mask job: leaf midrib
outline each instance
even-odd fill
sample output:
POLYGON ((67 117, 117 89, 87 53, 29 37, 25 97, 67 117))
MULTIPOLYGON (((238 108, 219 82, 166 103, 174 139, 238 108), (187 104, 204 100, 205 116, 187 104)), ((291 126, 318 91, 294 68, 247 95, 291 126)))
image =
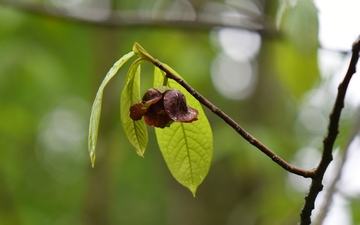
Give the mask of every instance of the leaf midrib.
MULTIPOLYGON (((192 186, 194 186, 194 181, 193 170, 191 161, 191 157, 189 149, 189 143, 188 145, 187 135, 184 135, 184 139, 187 153, 188 157, 187 156, 189 163, 190 170, 191 180, 192 186)), ((181 123, 181 127, 183 134, 185 134, 185 130, 184 125, 185 124, 181 123)))

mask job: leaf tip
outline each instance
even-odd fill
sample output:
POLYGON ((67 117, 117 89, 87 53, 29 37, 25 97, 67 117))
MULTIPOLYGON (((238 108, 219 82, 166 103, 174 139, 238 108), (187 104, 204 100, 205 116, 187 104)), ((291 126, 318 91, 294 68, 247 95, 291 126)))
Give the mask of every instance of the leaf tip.
POLYGON ((138 50, 142 48, 137 42, 135 42, 132 49, 134 53, 138 54, 142 51, 138 50))
POLYGON ((134 53, 138 54, 142 58, 147 60, 153 63, 157 61, 142 47, 139 43, 135 42, 132 49, 134 53))
POLYGON ((90 156, 92 168, 94 168, 95 162, 95 154, 93 150, 91 153, 90 151, 90 156))
POLYGON ((196 192, 197 188, 193 186, 192 187, 188 187, 191 192, 192 193, 194 198, 196 197, 196 192))

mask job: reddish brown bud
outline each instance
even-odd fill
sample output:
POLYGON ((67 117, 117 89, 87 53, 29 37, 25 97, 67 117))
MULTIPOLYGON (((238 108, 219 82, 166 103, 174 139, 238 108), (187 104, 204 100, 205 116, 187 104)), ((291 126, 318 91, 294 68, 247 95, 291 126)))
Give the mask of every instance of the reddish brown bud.
POLYGON ((170 125, 173 121, 180 122, 191 122, 197 120, 198 112, 197 110, 187 106, 185 97, 179 90, 171 89, 168 87, 159 87, 156 89, 150 89, 143 95, 142 102, 133 104, 130 108, 130 117, 134 120, 139 120, 143 116, 146 123, 150 126, 158 127, 163 128, 170 125), (162 92, 158 91, 162 89, 162 92))
POLYGON ((197 120, 198 111, 197 110, 190 107, 186 104, 186 99, 184 95, 178 90, 173 90, 165 93, 164 98, 164 107, 167 113, 171 119, 177 122, 191 122, 197 120))

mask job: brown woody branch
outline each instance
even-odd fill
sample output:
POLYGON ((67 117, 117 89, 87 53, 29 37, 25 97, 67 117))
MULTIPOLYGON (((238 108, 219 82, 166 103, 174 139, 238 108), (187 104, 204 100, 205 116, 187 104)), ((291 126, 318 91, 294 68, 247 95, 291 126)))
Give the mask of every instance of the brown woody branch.
POLYGON ((269 148, 254 137, 238 124, 234 120, 221 110, 204 97, 182 79, 177 76, 165 67, 158 61, 155 61, 153 64, 166 73, 167 77, 172 79, 181 85, 202 104, 211 110, 215 114, 221 118, 235 130, 239 134, 252 145, 264 153, 269 157, 276 163, 289 172, 302 176, 306 178, 315 176, 315 171, 311 170, 305 170, 294 166, 290 164, 277 155, 269 148))
POLYGON ((338 88, 338 92, 337 96, 332 113, 330 115, 330 119, 328 128, 328 132, 323 142, 323 151, 321 160, 318 166, 315 171, 315 175, 312 179, 309 191, 305 197, 305 202, 300 214, 301 220, 300 225, 306 225, 311 224, 311 214, 314 207, 315 200, 318 194, 323 188, 322 182, 323 178, 328 166, 331 162, 333 158, 332 156, 333 146, 339 132, 338 128, 341 112, 344 106, 344 100, 349 83, 353 75, 356 71, 356 66, 359 58, 360 44, 360 36, 357 41, 353 44, 352 49, 352 55, 351 60, 349 64, 348 70, 343 80, 340 84, 338 88))
POLYGON ((330 115, 330 119, 328 128, 328 132, 323 142, 323 154, 318 167, 312 170, 305 170, 294 166, 288 163, 277 155, 270 149, 259 141, 245 130, 230 117, 204 97, 182 79, 177 76, 169 70, 158 61, 153 62, 153 64, 166 73, 167 77, 172 79, 181 85, 202 104, 208 108, 214 113, 224 120, 228 124, 240 135, 251 144, 264 153, 280 166, 289 172, 295 174, 308 178, 310 177, 312 181, 309 191, 305 197, 305 202, 300 214, 300 225, 307 225, 311 224, 311 215, 318 193, 323 190, 322 180, 327 169, 332 160, 332 152, 335 141, 339 132, 338 130, 341 113, 344 106, 344 102, 346 91, 353 74, 356 72, 356 66, 359 58, 360 42, 360 37, 353 45, 352 52, 352 56, 347 73, 338 88, 338 93, 332 113, 330 115))
POLYGON ((322 224, 328 212, 333 200, 333 196, 337 191, 337 187, 336 187, 343 174, 344 168, 345 163, 346 163, 349 156, 349 149, 352 142, 353 142, 357 135, 359 131, 360 127, 360 109, 358 106, 356 118, 354 121, 353 127, 348 139, 346 142, 338 167, 335 169, 335 173, 334 178, 327 188, 326 193, 324 198, 325 200, 321 207, 320 212, 320 213, 316 219, 316 223, 314 223, 319 225, 322 224))

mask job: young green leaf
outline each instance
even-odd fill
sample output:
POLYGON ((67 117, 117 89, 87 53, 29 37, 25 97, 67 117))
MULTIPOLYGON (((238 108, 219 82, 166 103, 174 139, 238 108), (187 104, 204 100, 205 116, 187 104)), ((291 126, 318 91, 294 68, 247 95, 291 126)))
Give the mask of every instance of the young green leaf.
POLYGON ((95 155, 98 133, 99 126, 101 111, 101 109, 103 93, 104 89, 107 84, 114 76, 124 63, 126 63, 135 53, 131 51, 127 54, 114 63, 114 64, 110 69, 106 75, 99 88, 92 106, 89 125, 88 147, 92 165, 92 167, 94 167, 95 161, 95 155))
MULTIPOLYGON (((159 146, 165 160, 170 171, 177 181, 186 187, 195 195, 197 188, 205 178, 210 168, 213 152, 213 140, 211 127, 203 110, 199 102, 183 88, 183 87, 173 80, 169 79, 168 81, 168 85, 181 91, 186 97, 188 105, 199 111, 198 120, 191 123, 183 123, 175 122, 169 127, 155 129, 159 146)), ((162 85, 164 78, 164 73, 156 67, 154 74, 154 86, 158 86, 162 85)), ((181 77, 173 70, 170 67, 166 66, 168 68, 178 76, 181 77)))
POLYGON ((154 63, 156 60, 148 53, 146 51, 141 45, 136 42, 135 42, 133 46, 133 49, 134 53, 138 54, 140 57, 140 58, 150 61, 152 63, 154 63))
POLYGON ((121 95, 120 107, 121 117, 122 124, 126 135, 128 139, 135 149, 137 154, 143 157, 145 152, 148 141, 148 135, 146 125, 143 119, 135 121, 130 118, 130 106, 137 102, 141 99, 140 94, 140 64, 144 61, 141 59, 137 59, 131 66, 128 72, 125 86, 121 95))

